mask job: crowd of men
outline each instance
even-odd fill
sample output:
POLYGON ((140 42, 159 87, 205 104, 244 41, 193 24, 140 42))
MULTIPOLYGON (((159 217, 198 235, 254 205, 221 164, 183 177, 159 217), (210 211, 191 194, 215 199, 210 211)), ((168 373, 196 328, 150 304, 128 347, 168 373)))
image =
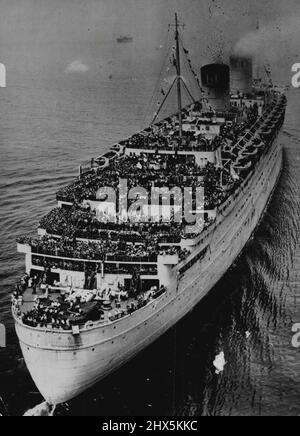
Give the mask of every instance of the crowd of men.
POLYGON ((25 236, 18 239, 18 243, 30 245, 33 253, 75 259, 91 260, 104 261, 108 259, 132 261, 142 260, 156 263, 158 255, 179 255, 180 259, 184 259, 189 253, 186 249, 182 250, 179 246, 173 246, 159 247, 155 242, 150 240, 146 243, 138 244, 126 244, 126 242, 116 241, 109 239, 94 241, 77 241, 76 238, 71 239, 66 237, 56 238, 49 236, 44 236, 40 239, 36 239, 25 236))
MULTIPOLYGON (((162 155, 157 152, 166 146, 170 148, 170 134, 165 134, 166 126, 150 128, 143 132, 135 135, 121 144, 127 147, 138 148, 154 148, 157 153, 128 156, 122 156, 110 162, 110 165, 98 171, 89 171, 73 183, 62 189, 57 194, 58 200, 80 203, 84 200, 95 200, 99 189, 103 187, 111 187, 117 191, 120 179, 126 179, 128 183, 128 189, 138 186, 150 190, 153 186, 160 187, 188 187, 203 186, 203 178, 205 179, 207 172, 218 171, 217 167, 203 168, 188 160, 186 156, 162 155)), ((229 142, 233 145, 238 141, 240 137, 257 119, 258 115, 257 108, 246 108, 247 113, 243 122, 234 120, 222 126, 220 134, 211 139, 200 136, 197 141, 205 143, 208 150, 217 148, 229 142)), ((210 181, 204 180, 205 186, 210 181)))
POLYGON ((64 330, 71 330, 73 326, 88 326, 90 322, 104 322, 108 320, 112 322, 125 316, 132 314, 149 303, 149 302, 163 294, 167 289, 163 286, 144 292, 137 283, 132 282, 131 289, 127 292, 124 287, 119 284, 117 290, 107 289, 100 291, 94 290, 82 292, 76 291, 72 291, 70 295, 62 294, 57 298, 52 299, 47 286, 47 296, 36 296, 33 308, 26 312, 22 310, 22 302, 20 302, 19 295, 15 292, 13 296, 13 304, 16 315, 21 319, 24 324, 31 327, 50 328, 64 330))
POLYGON ((127 181, 128 190, 134 187, 141 187, 150 192, 153 187, 167 187, 171 189, 174 187, 193 187, 200 186, 208 171, 211 172, 212 168, 207 169, 199 166, 192 161, 181 156, 176 157, 171 155, 152 155, 146 154, 144 155, 124 156, 114 161, 107 167, 101 170, 100 174, 92 171, 87 173, 69 185, 61 189, 57 194, 57 199, 62 201, 75 202, 81 203, 84 200, 96 200, 99 189, 108 187, 114 189, 117 193, 120 182, 122 179, 127 181))
MULTIPOLYGON (((87 274, 85 289, 95 289, 95 279, 99 266, 87 261, 135 261, 139 259, 145 263, 136 271, 133 264, 132 277, 157 270, 155 264, 158 255, 178 255, 180 260, 186 259, 190 252, 177 246, 167 245, 173 243, 180 244, 183 238, 194 236, 186 234, 186 222, 176 223, 172 219, 167 223, 163 221, 153 222, 151 218, 144 221, 113 222, 107 219, 107 215, 96 213, 88 204, 83 205, 83 200, 96 200, 98 190, 103 187, 110 187, 117 191, 121 179, 126 179, 128 189, 138 186, 150 191, 154 187, 181 187, 205 187, 205 210, 212 210, 221 205, 240 182, 233 178, 230 172, 209 163, 204 167, 198 166, 192 158, 178 155, 159 155, 159 149, 172 149, 178 138, 176 120, 170 118, 169 121, 133 136, 122 144, 130 148, 151 148, 156 153, 120 157, 112 161, 109 166, 95 171, 92 169, 74 182, 58 192, 56 199, 73 203, 72 207, 54 209, 40 221, 40 227, 46 231, 47 235, 37 239, 25 237, 19 239, 18 243, 31 245, 32 253, 45 256, 33 256, 33 264, 44 267, 44 272, 40 277, 24 274, 17 286, 13 298, 17 299, 30 287, 35 295, 39 284, 43 283, 48 287, 48 277, 52 267, 57 266, 72 270, 84 270, 87 274), (47 256, 75 259, 73 260, 49 259, 47 256), (146 268, 149 261, 149 272, 146 268), (78 260, 83 259, 86 263, 78 260)), ((63 295, 56 301, 46 298, 43 302, 37 299, 33 309, 26 313, 20 313, 23 321, 26 325, 46 327, 50 324, 53 328, 69 330, 72 326, 71 313, 74 318, 82 316, 82 303, 78 300, 67 299, 63 295)), ((224 124, 219 135, 211 139, 199 136, 197 143, 209 150, 228 144, 234 146, 245 132, 258 118, 257 108, 248 108, 244 122, 235 122, 224 124)), ((121 317, 132 313, 147 302, 137 299, 137 303, 132 303, 119 313, 121 317)), ((193 134, 186 133, 181 145, 188 149, 193 134)), ((116 265, 108 262, 106 272, 114 274, 116 265)), ((205 227, 213 223, 214 219, 205 217, 205 227)), ((103 315, 103 311, 99 310, 99 320, 103 315)), ((113 321, 114 316, 108 318, 113 321)))
POLYGON ((52 328, 57 329, 70 330, 71 328, 70 315, 71 311, 75 316, 81 314, 81 308, 80 304, 75 303, 66 301, 64 295, 57 301, 50 301, 48 298, 47 301, 42 301, 37 298, 35 303, 33 309, 25 313, 21 313, 21 319, 24 324, 33 327, 48 327, 50 324, 52 328))
POLYGON ((107 216, 102 217, 94 211, 81 206, 74 206, 68 209, 62 208, 55 208, 41 220, 40 225, 42 229, 46 230, 48 234, 54 235, 65 236, 71 238, 75 237, 85 239, 109 239, 113 241, 121 241, 139 243, 137 242, 162 243, 180 243, 181 239, 185 237, 185 227, 184 223, 169 222, 169 223, 148 221, 115 223, 107 221, 107 216))

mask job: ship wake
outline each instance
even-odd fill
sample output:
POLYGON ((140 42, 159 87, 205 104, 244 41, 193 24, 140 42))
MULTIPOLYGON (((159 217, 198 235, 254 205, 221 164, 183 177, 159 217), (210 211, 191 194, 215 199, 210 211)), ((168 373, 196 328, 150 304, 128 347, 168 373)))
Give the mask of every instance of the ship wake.
POLYGON ((31 409, 30 409, 22 416, 54 416, 54 414, 56 407, 51 405, 46 402, 44 402, 40 404, 31 409))

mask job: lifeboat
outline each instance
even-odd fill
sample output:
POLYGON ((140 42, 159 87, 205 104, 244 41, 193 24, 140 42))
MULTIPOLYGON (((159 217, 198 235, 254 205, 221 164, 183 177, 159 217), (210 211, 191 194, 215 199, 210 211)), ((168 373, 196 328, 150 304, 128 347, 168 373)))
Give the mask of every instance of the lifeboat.
POLYGON ((103 156, 98 158, 95 161, 98 165, 99 168, 104 168, 108 166, 109 164, 109 160, 103 156))
POLYGON ((271 127, 273 124, 273 120, 269 119, 266 124, 266 127, 271 127))
POLYGON ((264 139, 266 137, 267 138, 271 136, 272 136, 273 133, 272 130, 268 129, 268 130, 263 131, 261 134, 264 139))
POLYGON ((238 157, 239 153, 240 152, 238 148, 234 148, 232 151, 232 156, 233 154, 234 158, 238 157))
POLYGON ((254 144, 255 147, 259 150, 263 148, 265 144, 264 145, 263 141, 260 140, 259 142, 255 143, 254 144))
POLYGON ((281 108, 280 110, 279 106, 277 106, 273 109, 272 114, 277 115, 281 112, 281 108))
POLYGON ((243 167, 249 163, 249 161, 248 157, 243 156, 245 155, 240 154, 234 165, 243 167))
POLYGON ((111 149, 112 151, 117 153, 118 156, 121 156, 124 152, 124 146, 122 146, 119 144, 115 144, 111 149))
POLYGON ((244 156, 246 156, 252 158, 254 158, 258 153, 258 149, 254 147, 252 147, 247 149, 243 152, 244 156))
POLYGON ((225 145, 223 149, 225 153, 226 152, 231 153, 232 151, 232 146, 228 144, 226 145, 225 145))
POLYGON ((103 155, 104 158, 109 160, 109 162, 111 162, 117 158, 118 156, 118 152, 114 150, 111 150, 109 151, 103 155))
POLYGON ((244 172, 249 170, 252 166, 252 162, 251 161, 247 161, 249 162, 243 165, 241 164, 236 165, 238 164, 236 164, 234 165, 234 169, 238 174, 239 175, 244 172))

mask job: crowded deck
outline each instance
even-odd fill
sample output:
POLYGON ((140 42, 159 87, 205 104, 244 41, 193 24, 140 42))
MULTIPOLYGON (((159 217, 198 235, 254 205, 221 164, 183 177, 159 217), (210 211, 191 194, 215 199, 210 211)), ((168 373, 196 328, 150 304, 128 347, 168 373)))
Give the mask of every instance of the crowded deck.
POLYGON ((159 246, 149 237, 146 243, 134 244, 127 244, 117 240, 113 241, 110 239, 100 240, 96 242, 90 241, 78 241, 75 239, 63 238, 55 238, 47 235, 39 239, 24 236, 19 238, 17 242, 22 245, 27 245, 30 247, 32 254, 40 254, 57 257, 103 261, 124 261, 136 263, 143 262, 157 262, 157 256, 171 256, 178 255, 179 259, 184 260, 190 254, 188 250, 182 249, 179 245, 167 246, 159 246))
MULTIPOLYGON (((121 180, 126 180, 128 189, 140 187, 150 192, 152 188, 168 187, 171 191, 172 188, 180 186, 182 188, 189 187, 193 188, 210 185, 213 191, 218 192, 221 169, 216 167, 215 163, 207 162, 205 167, 197 165, 194 161, 193 157, 182 156, 176 157, 173 155, 142 155, 136 156, 123 156, 110 164, 110 165, 99 172, 91 172, 86 174, 69 185, 61 189, 57 194, 57 200, 72 203, 81 203, 85 200, 97 201, 97 192, 102 188, 110 187, 117 190, 121 180)), ((223 200, 213 196, 207 196, 207 203, 214 205, 223 200)), ((226 184, 232 184, 233 180, 230 179, 230 174, 226 174, 226 184)))
POLYGON ((157 299, 166 292, 166 288, 162 286, 158 288, 154 286, 146 292, 142 292, 137 285, 132 284, 129 291, 119 284, 116 289, 107 288, 101 291, 97 290, 75 290, 70 287, 66 287, 57 282, 54 287, 47 284, 47 279, 44 275, 39 278, 30 276, 25 273, 20 279, 12 296, 12 305, 14 316, 19 319, 22 323, 30 327, 59 330, 72 331, 76 333, 77 329, 90 328, 96 325, 106 325, 117 321, 127 316, 131 316, 135 312, 157 299))
MULTIPOLYGON (((177 186, 194 188, 202 186, 209 190, 206 200, 208 208, 218 207, 226 198, 227 192, 222 195, 223 186, 234 188, 237 180, 232 178, 232 174, 221 169, 224 162, 229 160, 234 164, 240 151, 237 147, 241 139, 258 120, 258 107, 254 105, 246 109, 242 118, 235 116, 219 118, 220 122, 216 113, 204 114, 198 106, 190 112, 185 114, 184 119, 188 125, 216 125, 220 127, 211 138, 206 131, 202 132, 191 130, 184 131, 182 139, 178 139, 178 127, 176 123, 176 117, 168 119, 159 126, 153 126, 144 131, 117 145, 119 153, 112 154, 109 159, 99 158, 92 161, 91 168, 85 172, 75 181, 60 190, 57 194, 57 201, 66 203, 79 204, 87 200, 96 201, 98 191, 102 188, 109 187, 117 190, 121 180, 126 180, 129 188, 140 187, 150 191, 154 186, 158 188, 166 186, 170 189, 177 186), (107 164, 102 166, 98 163, 107 160, 107 164), (164 144, 167 140, 172 142, 168 145, 164 144), (163 153, 167 148, 170 154, 163 153), (223 180, 220 182, 221 171, 223 180), (173 144, 177 144, 176 151, 173 144), (172 136, 169 132, 172 127, 172 136), (174 125, 170 124, 173 120, 174 125)), ((271 104, 268 109, 273 109, 271 104)))
MULTIPOLYGON (((18 284, 13 295, 13 308, 15 316, 27 326, 63 330, 74 330, 90 326, 94 323, 107 324, 131 315, 165 293, 172 276, 172 269, 190 257, 195 247, 191 242, 216 221, 218 210, 237 191, 271 143, 276 132, 282 124, 285 102, 283 98, 271 100, 264 113, 259 117, 256 105, 246 109, 242 120, 232 117, 217 118, 216 113, 209 116, 192 111, 184 113, 184 120, 199 125, 212 123, 218 126, 220 132, 212 137, 186 130, 177 152, 166 154, 161 152, 172 148, 176 132, 171 134, 170 129, 176 127, 176 120, 171 118, 157 126, 148 129, 147 134, 139 134, 120 144, 119 150, 124 150, 118 155, 106 153, 109 164, 102 168, 93 162, 91 169, 57 194, 58 206, 41 219, 39 226, 40 238, 22 237, 18 239, 20 251, 26 253, 27 273, 18 284), (117 190, 121 179, 127 179, 128 188, 143 187, 147 193, 153 189, 167 186, 170 190, 175 187, 196 189, 205 187, 204 208, 201 212, 202 225, 193 231, 183 216, 180 222, 175 221, 173 213, 167 221, 162 215, 157 221, 143 215, 122 217, 117 210, 115 220, 95 207, 98 190, 107 186, 117 190), (200 163, 198 153, 214 153, 200 163), (145 149, 154 151, 148 154, 145 149)), ((207 245, 200 254, 208 250, 207 245)))

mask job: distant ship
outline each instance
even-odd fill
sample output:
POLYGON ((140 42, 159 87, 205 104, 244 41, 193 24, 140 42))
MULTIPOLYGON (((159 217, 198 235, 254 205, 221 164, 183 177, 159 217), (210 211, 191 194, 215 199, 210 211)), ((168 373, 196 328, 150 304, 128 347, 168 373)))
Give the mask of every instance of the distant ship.
POLYGON ((117 42, 120 43, 129 43, 133 42, 133 37, 132 37, 129 35, 124 35, 126 36, 121 36, 117 38, 117 42))
MULTIPOLYGON (((93 159, 87 168, 80 167, 79 177, 57 193, 57 207, 40 221, 39 238, 23 237, 18 240, 18 251, 26 254, 26 273, 20 280, 12 297, 12 310, 17 334, 27 367, 37 387, 47 402, 54 405, 72 399, 117 369, 161 336, 192 310, 218 282, 239 256, 263 217, 281 174, 283 158, 282 144, 277 138, 284 121, 287 98, 268 84, 253 88, 252 59, 238 56, 231 56, 230 65, 211 64, 201 67, 201 99, 195 100, 182 77, 181 60, 188 52, 180 43, 178 18, 176 14, 175 33, 176 48, 171 60, 177 74, 169 90, 163 90, 163 99, 150 127, 115 145, 100 157, 93 159), (114 203, 108 200, 109 188, 118 186, 125 178, 132 189, 142 186, 145 197, 150 191, 163 188, 162 201, 153 206, 146 204, 143 214, 150 213, 143 221, 130 206, 127 215, 113 209, 114 203), (176 200, 165 204, 166 186, 171 190, 177 187, 190 191, 191 207, 197 220, 193 225, 187 217, 175 222, 176 200), (177 92, 178 111, 167 118, 157 121, 161 108, 174 86, 177 92), (195 206, 197 188, 204 188, 204 207, 198 210, 195 206), (193 101, 186 108, 182 104, 182 94, 184 89, 193 101), (98 191, 105 187, 104 201, 98 191), (114 221, 107 218, 116 212, 114 221)), ((118 197, 132 206, 137 193, 131 196, 119 190, 118 197)), ((126 36, 121 42, 129 42, 126 36)))

